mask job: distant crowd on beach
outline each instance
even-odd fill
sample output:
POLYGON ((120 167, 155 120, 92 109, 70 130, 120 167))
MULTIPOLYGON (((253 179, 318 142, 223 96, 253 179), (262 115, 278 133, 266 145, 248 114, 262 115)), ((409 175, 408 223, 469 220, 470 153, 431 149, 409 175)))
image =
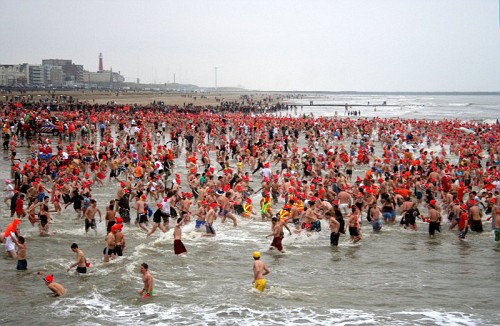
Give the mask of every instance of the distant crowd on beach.
MULTIPOLYGON (((107 233, 103 255, 104 262, 122 255, 126 247, 125 236, 127 227, 132 223, 143 229, 146 236, 173 228, 175 254, 184 254, 188 251, 182 242, 182 226, 191 223, 205 236, 217 236, 215 221, 223 223, 229 218, 235 227, 243 218, 270 222, 271 248, 283 251, 284 232, 308 234, 321 231, 322 226, 329 225, 330 245, 337 246, 341 236, 346 233, 354 244, 362 240, 361 223, 370 223, 374 232, 380 232, 385 224, 398 223, 409 231, 425 225, 431 238, 446 227, 463 240, 469 232, 493 231, 495 240, 500 241, 500 129, 500 125, 454 120, 430 121, 374 118, 366 119, 311 117, 293 117, 286 112, 293 107, 268 99, 256 101, 243 96, 239 101, 223 101, 217 106, 172 106, 156 103, 147 106, 52 102, 49 106, 34 102, 3 102, 0 117, 2 125, 3 151, 9 155, 10 177, 5 180, 4 202, 13 220, 4 230, 2 240, 9 255, 18 261, 17 269, 27 269, 27 238, 21 235, 26 228, 37 225, 40 236, 49 236, 52 217, 71 206, 85 231, 96 230, 96 218, 106 223, 107 233), (108 203, 100 203, 91 190, 110 183, 117 185, 115 199, 108 203), (282 112, 279 116, 267 113, 282 112)), ((88 266, 84 253, 76 243, 71 248, 78 256, 74 265, 79 273, 85 273, 88 266)))

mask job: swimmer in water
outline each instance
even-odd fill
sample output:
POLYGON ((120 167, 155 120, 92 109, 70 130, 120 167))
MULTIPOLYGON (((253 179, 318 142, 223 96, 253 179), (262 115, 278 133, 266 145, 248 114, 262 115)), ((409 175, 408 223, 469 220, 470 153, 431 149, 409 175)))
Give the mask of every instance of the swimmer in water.
POLYGON ((144 263, 142 263, 140 267, 140 271, 142 275, 143 285, 143 289, 138 292, 142 295, 143 295, 143 298, 148 298, 153 294, 153 290, 154 280, 148 269, 148 264, 144 263))
POLYGON ((63 296, 66 292, 66 290, 61 284, 54 282, 54 277, 52 274, 45 276, 44 280, 48 288, 53 292, 54 296, 58 297, 59 296, 63 296))
POLYGON ((261 292, 265 291, 266 285, 266 281, 267 280, 262 277, 270 273, 270 271, 265 264, 265 263, 260 260, 261 255, 259 251, 254 251, 252 255, 254 259, 253 268, 254 276, 254 280, 253 282, 254 288, 261 292))

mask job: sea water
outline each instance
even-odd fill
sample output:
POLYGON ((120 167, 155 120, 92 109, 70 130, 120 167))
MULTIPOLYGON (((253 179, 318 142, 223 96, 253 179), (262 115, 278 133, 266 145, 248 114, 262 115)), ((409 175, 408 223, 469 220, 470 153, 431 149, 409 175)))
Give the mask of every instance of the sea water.
MULTIPOLYGON (((284 240, 285 254, 269 251, 271 227, 269 222, 261 222, 259 217, 248 219, 239 218, 237 229, 230 223, 215 222, 216 237, 202 237, 190 224, 183 228, 183 241, 189 253, 183 257, 174 256, 172 231, 162 234, 159 230, 149 238, 134 225, 123 229, 128 244, 123 256, 108 263, 102 262, 105 233, 105 223, 98 224, 98 234, 84 232, 83 220, 78 220, 71 206, 59 215, 53 213, 54 221, 50 226, 55 235, 39 238, 37 229, 24 220, 20 230, 27 239, 29 268, 28 272, 16 272, 14 261, 0 255, 0 324, 5 325, 55 325, 70 324, 93 325, 136 325, 159 324, 206 325, 499 325, 498 297, 500 280, 500 243, 494 241, 488 224, 482 234, 469 233, 464 241, 460 241, 445 221, 435 239, 428 239, 427 223, 418 223, 418 232, 407 231, 396 225, 384 225, 380 233, 373 233, 369 224, 363 220, 362 227, 363 240, 354 245, 348 241, 348 236, 341 236, 338 247, 330 247, 328 225, 324 221, 320 234, 285 234, 284 240), (262 259, 272 271, 267 277, 268 288, 263 294, 252 289, 252 251, 262 251, 262 259), (69 246, 76 241, 91 264, 88 275, 79 275, 65 270, 76 258, 69 246), (150 299, 142 299, 136 292, 142 288, 140 269, 141 262, 148 263, 155 282, 155 293, 150 299), (55 280, 66 287, 68 293, 62 298, 52 298, 38 271, 55 274, 55 280)), ((453 118, 496 120, 500 97, 462 96, 338 96, 330 98, 314 97, 314 102, 322 100, 353 104, 376 103, 401 104, 401 108, 391 106, 360 108, 362 117, 401 117, 434 119, 453 118)), ((102 212, 115 195, 118 184, 106 181, 105 186, 95 186, 92 191, 102 212)), ((343 116, 343 107, 299 107, 296 114, 333 115, 336 109, 343 116)), ((4 151, 0 179, 8 178, 8 154, 4 151)), ((3 229, 10 220, 6 208, 2 205, 0 225, 3 229)), ((185 175, 183 154, 177 161, 176 171, 185 175)), ((26 148, 19 148, 21 158, 26 159, 26 148)), ((258 186, 259 178, 255 177, 251 186, 258 186)), ((254 203, 258 204, 259 195, 253 195, 254 203)), ((357 168, 356 173, 361 174, 365 170, 357 168)), ((283 204, 281 200, 274 208, 283 204)))
POLYGON ((497 118, 500 118, 500 95, 393 95, 374 95, 352 94, 311 94, 300 99, 296 99, 286 102, 298 105, 297 114, 312 114, 316 116, 336 116, 343 117, 347 116, 344 104, 348 104, 348 111, 360 111, 361 115, 356 117, 369 118, 379 117, 388 118, 421 119, 431 120, 444 119, 460 119, 466 121, 472 121, 495 123, 497 118), (314 104, 321 104, 322 106, 307 106, 312 100, 314 104), (337 106, 323 106, 323 105, 333 104, 337 106))

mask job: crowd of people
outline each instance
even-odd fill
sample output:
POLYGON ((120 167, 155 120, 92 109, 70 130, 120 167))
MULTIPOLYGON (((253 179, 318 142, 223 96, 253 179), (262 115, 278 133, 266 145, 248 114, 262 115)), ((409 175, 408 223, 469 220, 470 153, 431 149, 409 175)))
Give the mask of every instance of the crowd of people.
MULTIPOLYGON (((71 206, 87 232, 92 229, 97 233, 96 218, 105 220, 107 232, 103 257, 104 262, 122 255, 126 245, 124 233, 129 225, 134 224, 144 230, 145 238, 159 230, 164 233, 173 228, 174 254, 186 254, 187 250, 182 241, 182 226, 192 223, 205 236, 216 236, 216 220, 223 224, 228 218, 236 228, 242 219, 270 222, 271 248, 283 251, 284 232, 311 235, 328 225, 331 246, 337 246, 341 235, 348 232, 350 241, 356 243, 362 240, 362 223, 370 223, 374 232, 380 232, 385 224, 399 223, 403 227, 414 231, 427 224, 429 237, 434 237, 446 223, 449 230, 457 229, 457 237, 464 239, 468 231, 480 232, 493 230, 496 242, 500 240, 500 152, 499 125, 455 120, 429 121, 425 120, 329 118, 293 115, 293 108, 267 99, 254 104, 248 97, 234 102, 223 101, 219 106, 103 105, 83 103, 42 107, 37 103, 2 103, 1 119, 4 151, 9 153, 10 177, 5 180, 4 202, 12 220, 4 229, 2 240, 9 255, 17 260, 17 270, 27 269, 26 238, 22 236, 22 228, 37 225, 41 236, 51 236, 50 224, 54 213, 59 214, 71 206), (102 204, 91 190, 110 184, 116 187, 115 199, 102 204), (42 127, 47 120, 55 127, 48 131, 42 127)), ((87 273, 88 264, 82 251, 75 242, 70 246, 78 258, 68 269, 75 267, 78 273, 87 273)), ((261 277, 270 271, 259 261, 261 253, 254 253, 255 286, 263 291, 261 277)), ((152 295, 152 279, 145 262, 141 268, 145 281, 144 296, 152 295)), ((63 287, 52 286, 53 293, 64 294, 63 287)), ((44 280, 54 285, 52 275, 44 280)))

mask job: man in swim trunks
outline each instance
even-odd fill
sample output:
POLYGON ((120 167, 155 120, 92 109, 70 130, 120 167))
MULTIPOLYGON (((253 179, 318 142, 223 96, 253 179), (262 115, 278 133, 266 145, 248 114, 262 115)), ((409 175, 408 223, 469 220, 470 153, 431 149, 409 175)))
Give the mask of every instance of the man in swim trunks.
POLYGON ((95 214, 98 213, 100 221, 98 222, 101 223, 102 221, 102 215, 101 210, 97 208, 97 204, 95 199, 91 199, 90 201, 90 205, 89 206, 85 212, 85 232, 88 232, 89 228, 92 228, 95 232, 97 235, 97 227, 95 221, 95 214))
POLYGON ((450 225, 449 230, 451 231, 457 224, 458 226, 459 219, 461 214, 460 201, 459 202, 456 198, 450 206, 450 213, 449 218, 451 222, 450 225))
POLYGON ((332 216, 330 212, 328 212, 324 215, 329 219, 330 232, 331 230, 330 239, 330 244, 333 246, 338 246, 338 244, 340 233, 339 234, 340 225, 335 216, 332 216))
POLYGON ((337 197, 339 209, 344 217, 348 215, 349 213, 349 208, 351 204, 351 200, 352 198, 350 194, 343 188, 340 192, 337 197))
POLYGON ((276 217, 272 217, 272 221, 273 229, 272 227, 273 232, 269 235, 266 237, 273 236, 273 240, 270 246, 270 249, 276 248, 277 250, 281 252, 285 252, 282 245, 282 240, 284 236, 283 231, 283 227, 286 226, 291 236, 291 232, 287 225, 282 224, 284 223, 276 217))
POLYGON ((381 216, 382 214, 380 209, 377 205, 376 201, 371 204, 370 214, 373 231, 377 232, 381 230, 382 226, 381 216))
POLYGON ((300 226, 301 228, 300 221, 300 217, 298 208, 295 204, 295 201, 292 199, 291 198, 288 202, 288 203, 290 207, 290 212, 286 221, 286 223, 288 223, 292 222, 295 226, 295 232, 301 231, 300 230, 300 226))
POLYGON ((122 231, 123 225, 124 224, 116 224, 114 227, 116 228, 115 239, 115 254, 118 256, 123 256, 123 252, 125 249, 126 244, 125 237, 122 231))
POLYGON ((320 219, 322 218, 321 213, 322 212, 318 206, 322 205, 316 205, 318 199, 314 198, 311 198, 308 203, 308 209, 304 211, 303 220, 304 222, 302 226, 305 229, 310 232, 321 232, 321 224, 320 219))
POLYGON ((114 259, 116 256, 115 252, 116 240, 115 234, 117 231, 117 227, 112 227, 112 230, 107 234, 106 239, 106 246, 103 251, 104 256, 103 260, 108 263, 110 258, 114 259))
POLYGON ((153 233, 155 232, 157 228, 161 228, 159 229, 164 233, 168 232, 167 231, 164 224, 162 222, 163 214, 161 210, 161 209, 163 205, 162 203, 158 203, 157 206, 157 210, 154 212, 153 217, 153 225, 150 231, 148 232, 146 237, 148 237, 153 233))
POLYGON ((111 200, 109 206, 106 207, 106 210, 105 219, 107 227, 106 226, 107 232, 110 232, 111 231, 111 227, 116 223, 115 218, 116 213, 114 209, 115 207, 115 200, 111 200))
POLYGON ((218 205, 214 202, 209 205, 209 209, 206 216, 205 226, 206 230, 205 236, 214 236, 216 235, 215 231, 213 227, 213 223, 216 217, 216 214, 215 209, 216 209, 218 205))
POLYGON ((6 179, 5 182, 6 186, 4 190, 4 191, 6 194, 4 198, 4 202, 8 208, 10 207, 8 203, 7 202, 11 200, 14 196, 14 185, 13 185, 11 180, 10 179, 6 179))
POLYGON ((258 291, 262 292, 265 290, 266 286, 266 280, 262 277, 270 273, 270 271, 265 264, 265 263, 260 260, 261 255, 260 252, 255 251, 252 255, 254 259, 253 267, 254 277, 253 285, 258 291))
POLYGON ((142 275, 143 285, 143 289, 139 291, 139 294, 143 295, 143 298, 148 298, 153 294, 153 290, 154 280, 148 269, 148 264, 144 263, 142 263, 140 267, 140 271, 142 275))
POLYGON ((345 165, 345 173, 347 176, 347 180, 350 181, 352 180, 352 172, 354 169, 354 163, 351 158, 345 165))
POLYGON ((495 241, 500 241, 500 210, 497 210, 494 219, 494 227, 495 241))
POLYGON ((428 208, 429 220, 429 236, 430 238, 434 238, 435 232, 436 231, 440 232, 440 225, 441 215, 437 208, 435 199, 430 201, 428 208))
POLYGON ((236 227, 237 226, 237 222, 236 218, 231 212, 232 205, 230 201, 231 193, 226 191, 225 196, 220 196, 219 199, 219 204, 222 210, 222 218, 221 223, 224 223, 227 217, 233 221, 233 225, 236 227))
POLYGON ((149 232, 149 231, 146 226, 145 226, 148 221, 145 205, 146 207, 146 205, 145 201, 146 197, 145 195, 141 195, 136 202, 136 204, 137 216, 134 223, 147 232, 149 232))
POLYGON ((174 253, 177 255, 183 255, 187 253, 187 251, 181 240, 181 236, 182 232, 181 227, 183 223, 183 219, 182 218, 178 218, 174 230, 174 253))
POLYGON ((471 231, 479 232, 483 232, 483 227, 481 219, 482 219, 483 213, 480 209, 478 205, 476 200, 474 200, 473 202, 472 200, 472 205, 469 209, 470 220, 471 224, 470 227, 471 231))
POLYGON ((54 277, 52 274, 45 276, 44 280, 48 288, 53 292, 54 296, 63 296, 66 292, 66 290, 62 285, 55 282, 54 281, 54 277))
POLYGON ((20 236, 16 238, 18 239, 13 238, 17 246, 17 270, 27 270, 26 249, 25 238, 21 236, 20 236))
POLYGON ((349 216, 348 220, 346 224, 346 229, 348 226, 351 242, 352 240, 353 244, 361 240, 360 226, 359 221, 359 210, 357 206, 352 206, 351 211, 352 209, 352 212, 349 216))
POLYGON ((195 225, 195 229, 196 231, 200 231, 200 228, 205 225, 206 221, 206 218, 208 203, 204 200, 200 202, 197 210, 195 214, 196 218, 195 225))
POLYGON ((76 271, 79 273, 83 274, 87 272, 87 263, 83 251, 79 249, 78 245, 74 242, 71 246, 71 250, 75 253, 76 253, 76 260, 74 264, 70 265, 71 266, 67 269, 68 273, 72 268, 76 266, 77 267, 76 271))
POLYGON ((190 212, 191 206, 193 203, 190 199, 194 196, 189 193, 182 193, 181 208, 181 216, 182 218, 186 224, 190 222, 191 222, 190 212))

